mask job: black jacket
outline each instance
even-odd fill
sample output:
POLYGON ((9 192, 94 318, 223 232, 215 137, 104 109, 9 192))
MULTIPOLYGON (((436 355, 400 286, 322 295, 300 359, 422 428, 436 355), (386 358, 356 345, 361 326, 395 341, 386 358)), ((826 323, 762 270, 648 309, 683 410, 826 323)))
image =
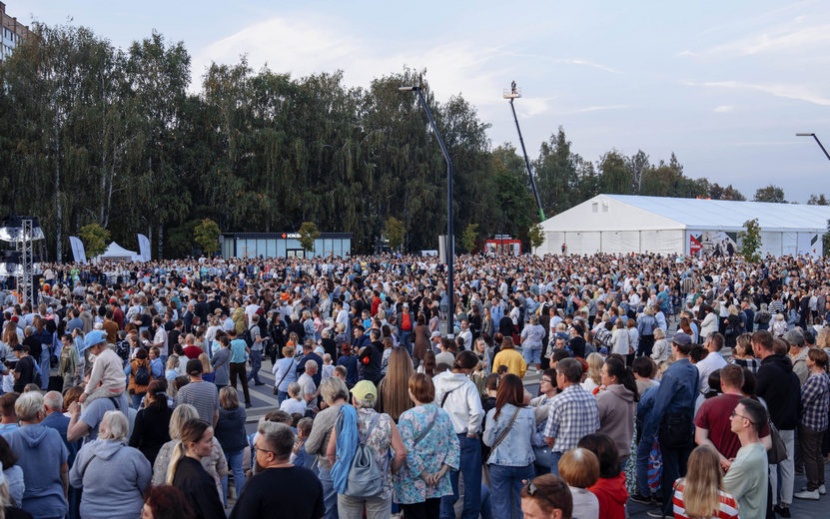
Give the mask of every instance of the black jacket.
POLYGON ((800 383, 797 376, 793 373, 792 364, 788 357, 776 354, 769 356, 762 361, 757 373, 756 396, 765 399, 772 421, 779 430, 793 430, 797 427, 801 413, 800 383))

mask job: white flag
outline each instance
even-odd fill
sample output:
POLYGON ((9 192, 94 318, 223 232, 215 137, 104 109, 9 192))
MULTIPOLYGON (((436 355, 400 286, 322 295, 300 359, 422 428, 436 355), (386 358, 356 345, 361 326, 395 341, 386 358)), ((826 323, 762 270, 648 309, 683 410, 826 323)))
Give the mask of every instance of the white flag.
POLYGON ((140 260, 143 262, 147 262, 151 260, 151 247, 149 239, 145 235, 141 234, 137 234, 139 244, 140 254, 140 260))
POLYGON ((82 264, 87 262, 84 246, 82 242, 79 238, 74 236, 70 236, 69 239, 73 254, 74 260, 77 263, 82 263, 82 264))

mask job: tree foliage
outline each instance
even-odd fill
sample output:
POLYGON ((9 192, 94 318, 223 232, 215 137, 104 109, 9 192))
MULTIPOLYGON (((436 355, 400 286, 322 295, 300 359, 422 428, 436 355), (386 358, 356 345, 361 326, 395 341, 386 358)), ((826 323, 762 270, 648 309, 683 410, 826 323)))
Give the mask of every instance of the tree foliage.
POLYGON ((300 236, 299 240, 302 247, 306 252, 314 251, 315 240, 321 235, 316 225, 312 222, 308 222, 306 221, 301 224, 298 232, 300 236))
POLYGON ((478 224, 470 223, 464 230, 462 234, 461 239, 462 247, 469 253, 473 253, 476 247, 476 243, 478 236, 478 224))
POLYGON ((219 243, 220 229, 218 224, 210 218, 204 218, 195 226, 193 234, 194 240, 204 253, 210 257, 219 250, 219 243))
POLYGON ((760 261, 760 252, 762 244, 760 221, 756 218, 744 222, 743 226, 745 230, 739 233, 739 238, 741 242, 741 253, 747 262, 754 263, 760 261))
POLYGON ((393 216, 389 216, 386 220, 384 227, 384 234, 392 251, 398 251, 403 244, 406 233, 406 229, 403 222, 393 216))
POLYGON ((535 249, 541 246, 544 242, 545 237, 544 232, 540 224, 536 224, 530 227, 528 232, 530 243, 532 248, 535 249))
POLYGON ((97 223, 91 223, 82 227, 79 231, 78 236, 82 240, 86 254, 90 257, 95 257, 105 252, 110 241, 110 232, 97 223))
POLYGON ((755 192, 754 201, 759 202, 786 203, 785 195, 783 189, 780 187, 771 184, 765 187, 760 188, 755 192))

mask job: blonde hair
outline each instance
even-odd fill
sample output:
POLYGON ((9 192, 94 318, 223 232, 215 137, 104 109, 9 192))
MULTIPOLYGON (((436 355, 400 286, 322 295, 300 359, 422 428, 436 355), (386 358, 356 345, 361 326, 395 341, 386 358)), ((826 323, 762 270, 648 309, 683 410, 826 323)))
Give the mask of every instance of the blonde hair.
POLYGON ((173 485, 176 471, 179 463, 183 458, 187 456, 187 446, 200 440, 204 435, 212 426, 207 422, 198 418, 198 417, 189 419, 182 424, 180 431, 180 439, 174 447, 169 464, 166 482, 169 485, 173 485))
POLYGON ((203 369, 203 373, 212 373, 213 369, 209 358, 207 353, 203 352, 198 356, 198 360, 200 360, 202 364, 203 369))
POLYGON ((406 349, 402 348, 396 348, 391 351, 388 364, 387 374, 381 382, 379 388, 380 402, 379 411, 388 414, 396 421, 402 413, 414 406, 408 394, 408 381, 414 373, 411 359, 406 349))
POLYGON ((191 419, 197 418, 199 417, 198 412, 195 407, 189 404, 181 404, 176 406, 172 413, 169 425, 169 434, 172 440, 179 440, 181 437, 181 430, 184 423, 191 419))
POLYGON ((718 454, 710 446, 702 445, 694 449, 688 459, 687 475, 682 481, 684 485, 683 496, 685 512, 690 519, 702 519, 717 516, 719 505, 719 492, 722 486, 723 477, 718 454))
POLYGON ((588 366, 587 376, 597 384, 599 385, 601 382, 601 369, 604 363, 604 358, 598 353, 594 352, 590 353, 586 359, 588 366))

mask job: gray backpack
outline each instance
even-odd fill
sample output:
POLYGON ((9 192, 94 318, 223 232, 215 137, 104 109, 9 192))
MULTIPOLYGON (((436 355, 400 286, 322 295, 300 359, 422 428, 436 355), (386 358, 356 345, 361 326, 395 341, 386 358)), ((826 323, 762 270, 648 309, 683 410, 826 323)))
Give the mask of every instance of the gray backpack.
POLYGON ((360 441, 350 467, 346 489, 344 495, 352 497, 368 498, 377 496, 381 494, 386 477, 386 464, 381 465, 376 462, 371 449, 366 443, 380 418, 378 413, 374 418, 364 436, 360 434, 360 441))

